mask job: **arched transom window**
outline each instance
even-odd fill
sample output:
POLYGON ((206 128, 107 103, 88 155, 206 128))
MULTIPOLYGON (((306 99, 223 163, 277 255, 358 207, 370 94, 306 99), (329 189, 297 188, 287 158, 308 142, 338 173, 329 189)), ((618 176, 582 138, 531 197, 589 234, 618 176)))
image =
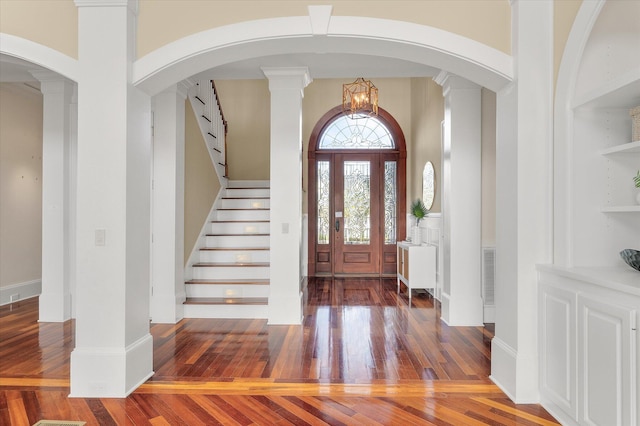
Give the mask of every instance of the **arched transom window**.
POLYGON ((353 119, 343 114, 329 124, 322 134, 317 148, 321 150, 346 149, 394 149, 395 145, 392 137, 389 131, 385 125, 375 117, 370 117, 353 119))

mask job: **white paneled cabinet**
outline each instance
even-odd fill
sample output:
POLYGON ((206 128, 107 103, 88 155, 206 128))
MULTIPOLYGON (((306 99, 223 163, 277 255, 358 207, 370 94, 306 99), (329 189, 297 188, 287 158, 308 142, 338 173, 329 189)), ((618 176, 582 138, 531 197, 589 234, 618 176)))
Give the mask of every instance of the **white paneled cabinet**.
POLYGON ((404 283, 407 287, 409 302, 411 304, 412 289, 436 289, 436 247, 431 245, 417 245, 405 242, 400 242, 397 244, 398 250, 397 266, 398 264, 397 279, 398 293, 400 290, 400 284, 404 283))
POLYGON ((550 266, 541 266, 539 292, 540 387, 541 402, 558 420, 567 425, 597 425, 608 426, 640 425, 638 414, 638 374, 640 370, 638 326, 640 307, 640 277, 632 270, 615 280, 606 279, 612 275, 604 269, 595 275, 590 268, 562 268, 550 266))
POLYGON ((578 341, 579 355, 578 360, 579 382, 580 418, 582 424, 593 425, 627 425, 636 424, 636 409, 635 385, 637 378, 637 372, 634 366, 637 356, 635 349, 636 326, 635 322, 636 310, 628 306, 621 305, 587 295, 580 294, 578 298, 578 341))

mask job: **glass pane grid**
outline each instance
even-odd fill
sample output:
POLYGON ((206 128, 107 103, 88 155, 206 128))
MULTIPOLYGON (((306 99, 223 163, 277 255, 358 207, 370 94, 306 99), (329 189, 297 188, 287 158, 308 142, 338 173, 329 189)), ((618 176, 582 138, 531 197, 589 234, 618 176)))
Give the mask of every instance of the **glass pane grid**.
POLYGON ((329 209, 330 205, 329 201, 330 187, 330 166, 329 161, 318 161, 317 166, 317 244, 329 244, 330 217, 330 213, 329 209))
POLYGON ((396 244, 396 218, 397 204, 396 187, 397 183, 396 162, 394 161, 385 161, 384 180, 384 207, 385 211, 384 222, 384 232, 385 244, 396 244))
POLYGON ((344 243, 353 245, 358 244, 363 245, 370 244, 370 163, 366 161, 344 161, 344 243))
POLYGON ((391 135, 386 126, 375 117, 370 117, 353 119, 345 115, 339 117, 331 123, 323 133, 320 140, 319 149, 393 149, 395 146, 391 135))

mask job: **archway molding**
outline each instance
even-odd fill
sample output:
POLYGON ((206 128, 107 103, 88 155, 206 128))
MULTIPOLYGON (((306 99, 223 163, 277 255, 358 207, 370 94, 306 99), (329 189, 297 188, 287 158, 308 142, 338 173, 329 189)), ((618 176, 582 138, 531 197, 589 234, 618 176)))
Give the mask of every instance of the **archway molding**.
POLYGON ((5 33, 0 33, 0 54, 17 58, 29 62, 57 73, 70 80, 78 82, 78 61, 58 51, 51 48, 29 40, 13 35, 5 33))
POLYGON ((513 61, 510 55, 471 39, 439 29, 414 23, 376 18, 339 16, 330 17, 325 29, 320 32, 314 26, 314 16, 297 16, 248 21, 224 26, 200 32, 172 42, 146 55, 135 62, 133 69, 133 83, 150 95, 155 95, 171 85, 197 74, 219 66, 247 59, 286 54, 337 53, 368 55, 404 60, 448 71, 474 82, 493 91, 498 91, 513 80, 513 61))

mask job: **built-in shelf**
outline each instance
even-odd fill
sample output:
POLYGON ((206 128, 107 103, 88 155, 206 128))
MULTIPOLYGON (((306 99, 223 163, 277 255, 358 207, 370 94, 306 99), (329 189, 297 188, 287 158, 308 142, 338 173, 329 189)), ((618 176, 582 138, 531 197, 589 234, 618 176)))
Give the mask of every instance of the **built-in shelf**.
POLYGON ((590 108, 632 108, 640 104, 640 68, 634 68, 615 79, 605 82, 599 86, 581 95, 576 97, 573 108, 589 107, 590 108))
POLYGON ((640 141, 634 141, 636 142, 625 143, 627 144, 617 145, 600 151, 600 155, 624 154, 629 153, 640 153, 640 141))
POLYGON ((607 213, 621 213, 636 212, 640 213, 640 205, 633 205, 631 206, 607 206, 602 208, 602 212, 607 213))
POLYGON ((565 267, 554 265, 537 265, 538 271, 552 273, 569 278, 624 292, 640 296, 640 272, 636 271, 629 266, 625 265, 602 267, 565 267))

